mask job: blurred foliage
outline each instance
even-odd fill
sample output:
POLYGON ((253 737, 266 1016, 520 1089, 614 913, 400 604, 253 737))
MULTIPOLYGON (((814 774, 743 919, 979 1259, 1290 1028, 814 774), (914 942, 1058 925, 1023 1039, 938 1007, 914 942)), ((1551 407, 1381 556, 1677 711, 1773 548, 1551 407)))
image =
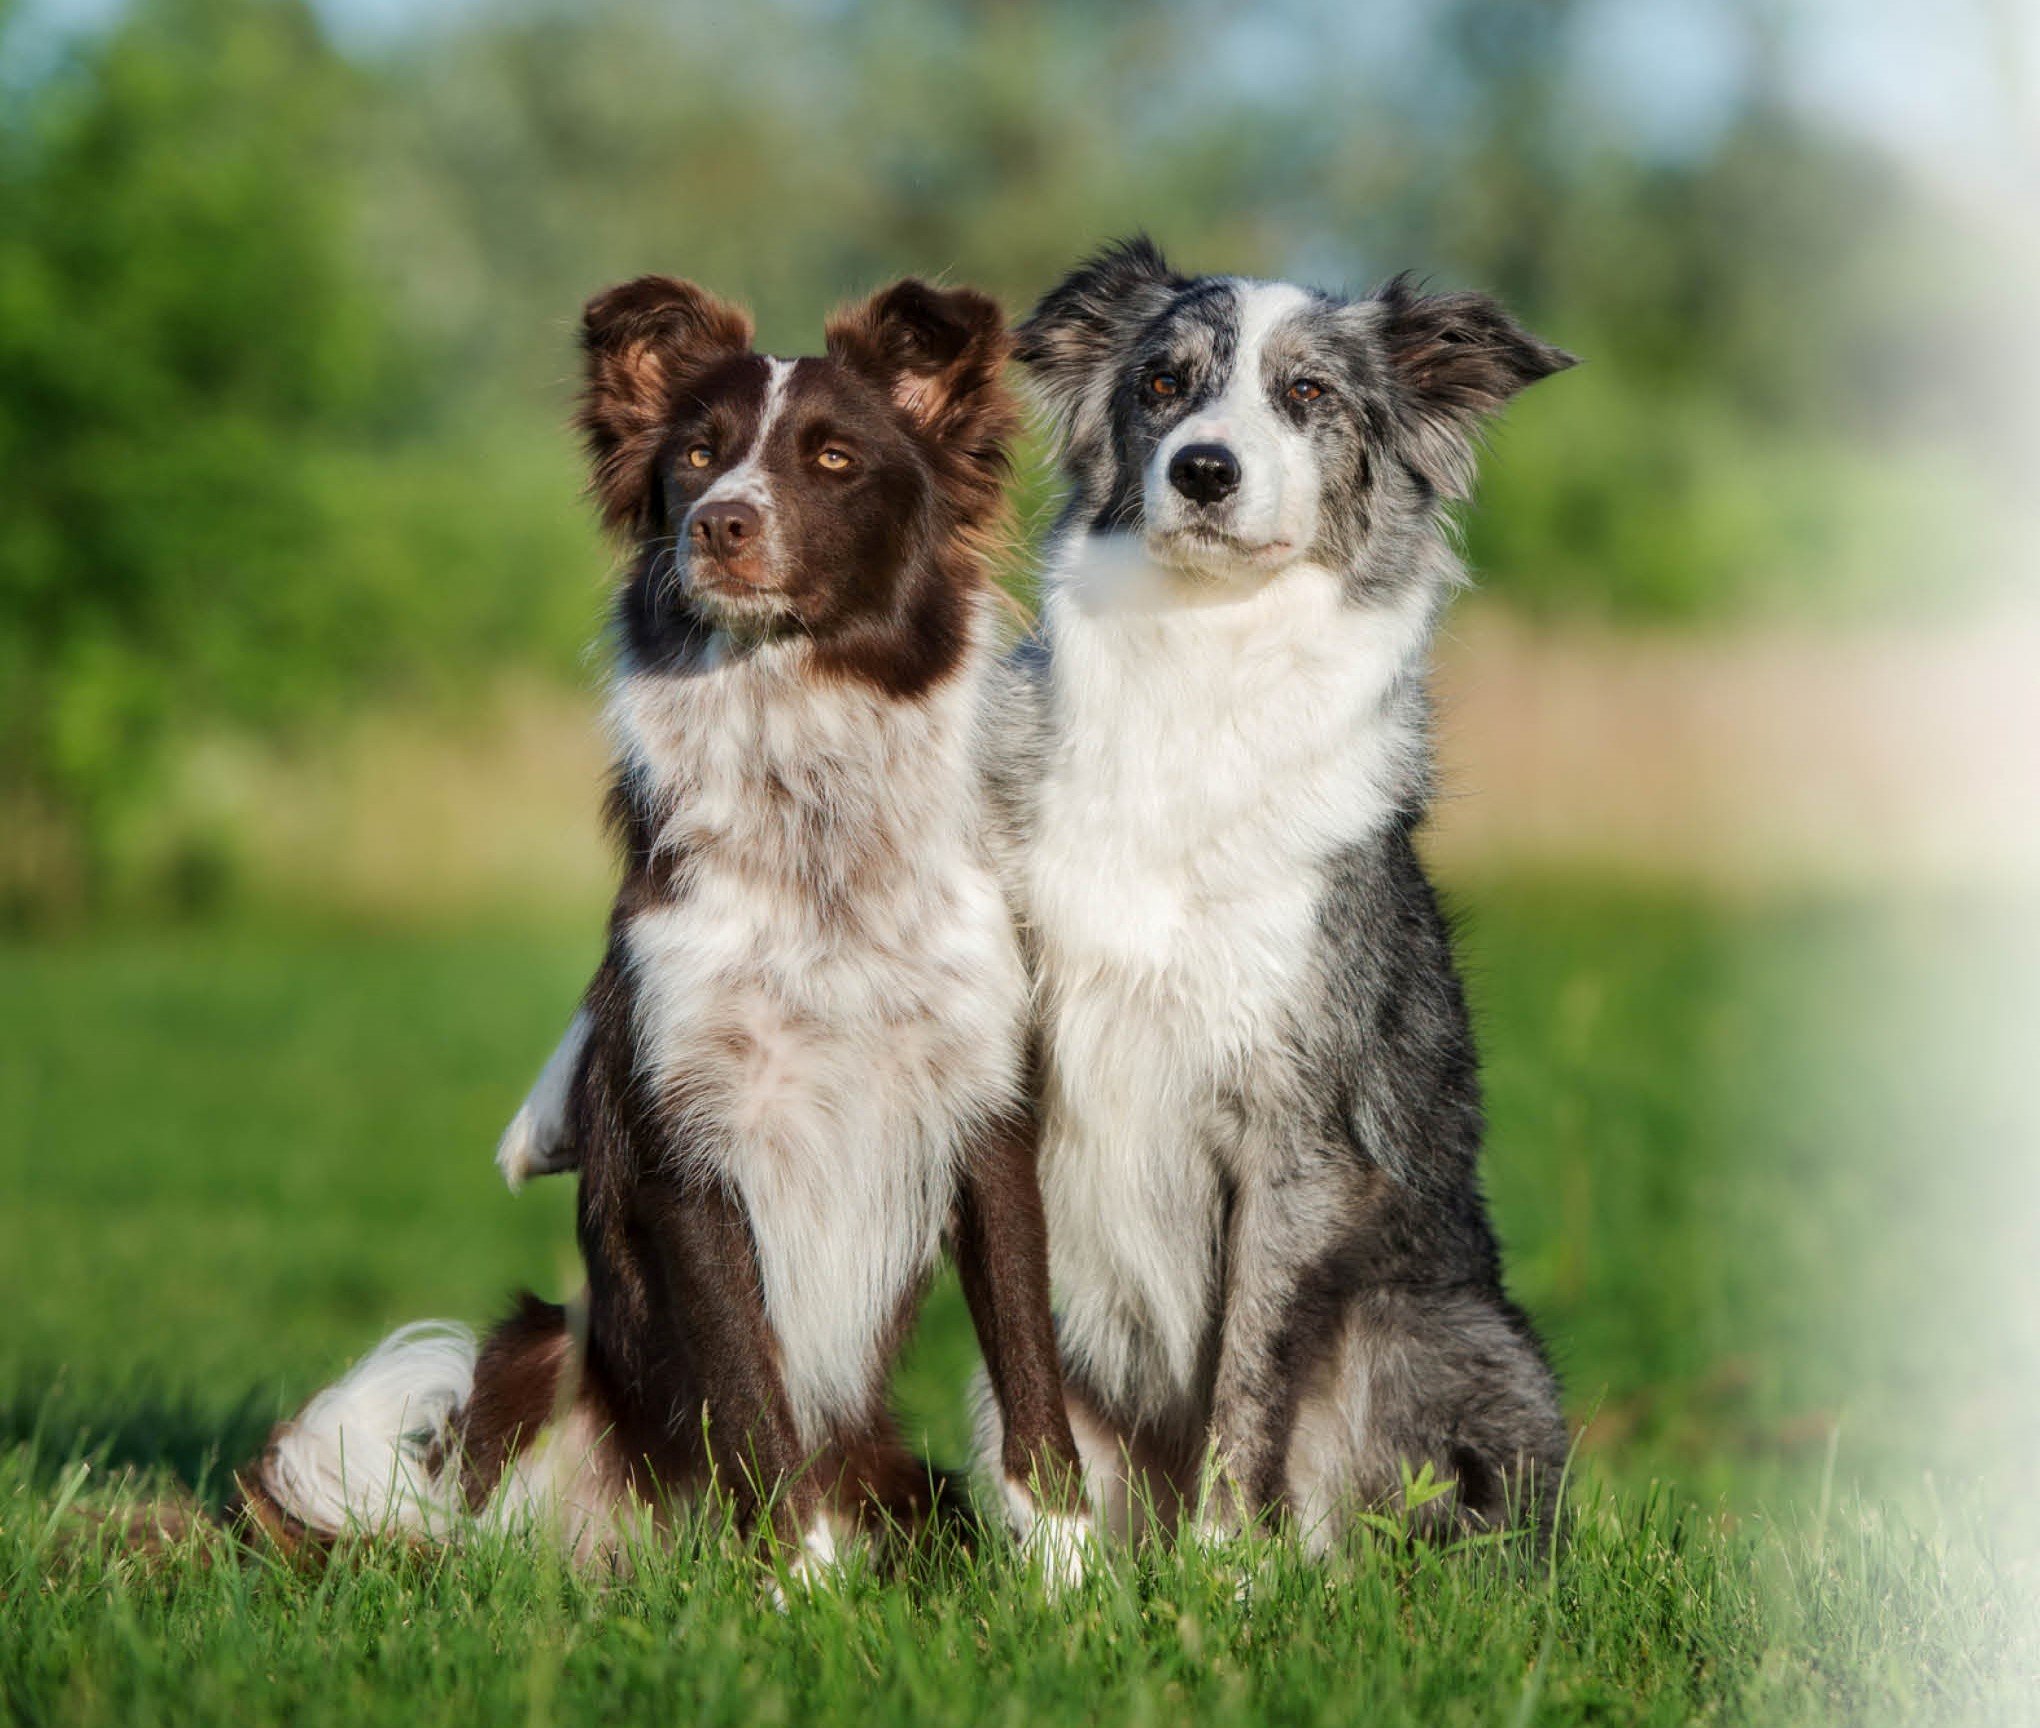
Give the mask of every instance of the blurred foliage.
POLYGON ((1640 151, 1597 114, 1572 69, 1588 10, 1573 0, 1452 0, 1420 11, 1391 56, 1369 54, 1347 9, 1296 0, 1244 16, 1215 4, 774 0, 743 8, 503 0, 341 50, 305 0, 135 0, 0 98, 0 829, 0 895, 19 908, 97 904, 145 875, 205 884, 203 836, 165 836, 154 815, 167 766, 196 739, 224 730, 301 738, 366 699, 443 699, 509 665, 568 674, 597 626, 602 568, 564 433, 574 308, 602 283, 646 268, 683 271, 754 303, 770 345, 811 348, 825 307, 904 270, 984 281, 1018 308, 1099 238, 1144 226, 1191 267, 1299 274, 1360 285, 1406 266, 1495 289, 1591 366, 1536 393, 1498 444, 1470 545, 1490 587, 1516 604, 1666 621, 1890 603, 1929 553, 1939 568, 1983 568, 1988 548, 1943 542, 1948 523, 1984 524, 1993 419, 1973 408, 1990 356, 1956 341, 1966 307, 1991 319, 1988 281, 1930 288, 1946 222, 1866 152, 1810 130, 1772 89, 1761 55, 1720 129, 1681 153, 1640 151))
POLYGON ((262 718, 298 703, 308 681, 340 672, 330 628, 347 586, 327 578, 320 458, 397 408, 387 320, 349 267, 351 211, 324 171, 350 102, 349 79, 303 11, 166 0, 139 13, 12 112, 3 155, 8 222, 0 234, 0 453, 11 496, 0 536, 0 737, 15 846, 53 845, 58 856, 30 861, 35 876, 89 893, 133 785, 146 782, 168 733, 202 713, 262 718))

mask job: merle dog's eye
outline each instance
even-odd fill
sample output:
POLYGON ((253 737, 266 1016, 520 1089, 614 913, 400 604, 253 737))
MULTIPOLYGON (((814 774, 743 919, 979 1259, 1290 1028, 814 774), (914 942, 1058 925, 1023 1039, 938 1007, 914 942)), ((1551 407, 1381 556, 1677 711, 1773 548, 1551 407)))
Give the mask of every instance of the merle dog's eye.
POLYGON ((852 465, 853 459, 847 451, 835 446, 824 447, 817 455, 816 462, 824 469, 835 472, 844 471, 852 465))
POLYGON ((707 443, 696 443, 688 448, 685 454, 690 467, 697 469, 707 468, 713 459, 713 450, 707 443))
POLYGON ((1323 386, 1316 381, 1306 378, 1298 378, 1289 385, 1286 394, 1290 400, 1300 403, 1308 403, 1316 400, 1325 393, 1323 386))
POLYGON ((1180 390, 1180 379, 1175 373, 1167 371, 1158 371, 1149 376, 1147 387, 1152 396, 1166 398, 1176 396, 1180 390))

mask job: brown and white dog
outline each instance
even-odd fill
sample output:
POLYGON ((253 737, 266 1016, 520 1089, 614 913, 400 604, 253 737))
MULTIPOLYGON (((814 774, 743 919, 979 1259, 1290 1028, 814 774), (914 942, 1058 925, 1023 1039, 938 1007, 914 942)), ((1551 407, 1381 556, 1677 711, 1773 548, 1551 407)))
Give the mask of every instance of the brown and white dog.
POLYGON ((794 1551, 798 1571, 828 1562, 844 1534, 881 1514, 910 1524, 928 1509, 928 1474, 902 1443, 886 1404, 887 1373, 945 1237, 953 1249, 1002 1413, 1010 1509, 1059 1575, 1079 1564, 1078 1470, 1054 1353, 1026 1063, 1029 987, 982 787, 984 680, 995 674, 994 593, 984 568, 1016 415, 999 376, 1008 348, 998 307, 980 295, 905 280, 829 323, 825 357, 785 359, 753 353, 749 317, 690 284, 652 276, 603 293, 585 310, 583 427, 603 518, 635 552, 617 610, 612 817, 624 864, 604 962, 502 1156, 512 1177, 569 1161, 530 1137, 542 1117, 580 1168, 579 1236, 589 1282, 585 1317, 530 1298, 479 1347, 459 1327, 406 1327, 279 1429, 243 1484, 249 1514, 286 1534, 391 1528, 442 1539, 466 1522, 540 1521, 584 1559, 610 1553, 629 1518, 664 1521, 714 1480, 794 1551))

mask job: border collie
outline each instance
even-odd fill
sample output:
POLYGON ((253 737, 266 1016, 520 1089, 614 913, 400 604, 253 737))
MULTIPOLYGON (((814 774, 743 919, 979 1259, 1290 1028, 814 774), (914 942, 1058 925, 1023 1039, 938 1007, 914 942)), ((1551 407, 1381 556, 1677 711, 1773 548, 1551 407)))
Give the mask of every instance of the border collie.
POLYGON ((1010 1438, 1003 1471, 1016 1520, 1060 1573, 1077 1567, 1079 1467, 1058 1381, 1026 1066, 1030 990, 980 783, 985 678, 997 669, 987 541, 1000 519, 1014 409, 999 376, 1009 347, 997 306, 979 294, 904 281, 828 324, 825 358, 782 359, 752 353, 750 318, 691 284, 650 276, 599 295, 583 318, 586 388, 580 416, 603 518, 635 552, 617 609, 612 818, 625 862, 603 964, 502 1155, 507 1175, 578 1163, 585 1314, 528 1298, 479 1348, 457 1327, 406 1327, 279 1429, 243 1483, 247 1513, 288 1539, 386 1527, 442 1538, 465 1519, 542 1522, 580 1558, 612 1554, 629 1522, 662 1523, 713 1480, 793 1552, 796 1572, 826 1563, 852 1529, 926 1513, 929 1478, 901 1441, 886 1405, 887 1375, 945 1235, 952 1245, 1010 1438))
POLYGON ((1506 1297, 1475 1166, 1483 1129, 1474 1048, 1445 924, 1411 840, 1428 800, 1426 665, 1435 621, 1463 574, 1453 550, 1450 505, 1468 494, 1480 424, 1520 388, 1573 363, 1475 293, 1420 294, 1403 278, 1360 300, 1281 283, 1180 275, 1143 238, 1105 250, 1052 290, 1018 332, 1017 352, 1059 430, 1069 497, 1047 561, 1040 628, 1019 658, 1032 690, 1036 763, 1022 912, 1035 951, 1042 1045, 1043 1182, 1069 1404, 1094 1506, 1122 1534, 1156 1516, 1211 1538, 1284 1517, 1315 1547, 1335 1541, 1354 1507, 1398 1503, 1409 1470, 1453 1485, 1416 1516, 1420 1527, 1494 1526, 1526 1513, 1545 1531, 1566 1443, 1553 1375, 1526 1318, 1506 1297))

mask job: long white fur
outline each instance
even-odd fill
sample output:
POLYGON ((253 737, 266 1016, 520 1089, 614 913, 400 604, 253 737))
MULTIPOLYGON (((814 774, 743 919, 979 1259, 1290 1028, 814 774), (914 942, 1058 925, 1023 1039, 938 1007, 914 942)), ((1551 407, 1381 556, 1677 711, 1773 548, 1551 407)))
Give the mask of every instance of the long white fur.
MULTIPOLYGON (((1224 1115, 1224 1093, 1264 1053, 1284 1049, 1313 968, 1326 862, 1388 821, 1421 745, 1421 709, 1412 675, 1421 667, 1435 602, 1427 592, 1356 606, 1338 572, 1300 559, 1250 581, 1222 583, 1161 561, 1134 535, 1075 538, 1047 573, 1044 624, 1054 646, 1047 696, 1050 742, 1025 875, 1026 914, 1038 946, 1046 1066, 1042 1178, 1065 1350, 1104 1396, 1152 1408, 1191 1393, 1211 1311, 1224 1159, 1240 1154, 1224 1115)), ((1313 490, 1256 478, 1259 467, 1293 461, 1272 409, 1235 384, 1221 408, 1234 445, 1248 448, 1243 485, 1268 487, 1286 533, 1313 490)), ((1296 290, 1247 290, 1238 366, 1249 379, 1296 290)), ((1161 459, 1147 480, 1151 515, 1166 490, 1161 459)))
POLYGON ((260 1463, 261 1484, 287 1514, 323 1534, 410 1534, 446 1543, 474 1530, 540 1533, 583 1563, 618 1552, 635 1503, 590 1414, 574 1405, 572 1374, 565 1378, 556 1416, 510 1462, 483 1509, 471 1517, 461 1489, 457 1420, 473 1389, 477 1352, 473 1332, 456 1322, 426 1321, 400 1327, 279 1430, 260 1463))
POLYGON ((818 1445, 833 1419, 866 1409, 879 1381, 880 1353, 902 1302, 933 1262, 954 1186, 955 1160, 968 1125, 1017 1103, 1028 983, 982 828, 970 729, 979 719, 978 660, 916 704, 806 673, 804 643, 771 643, 692 675, 634 674, 619 681, 611 712, 622 752, 673 798, 665 839, 688 856, 685 901, 639 914, 625 937, 637 993, 641 1066, 688 1119, 682 1141, 736 1187, 751 1223, 785 1385, 801 1442, 818 1445), (827 820, 792 820, 783 787, 818 790, 827 820))

